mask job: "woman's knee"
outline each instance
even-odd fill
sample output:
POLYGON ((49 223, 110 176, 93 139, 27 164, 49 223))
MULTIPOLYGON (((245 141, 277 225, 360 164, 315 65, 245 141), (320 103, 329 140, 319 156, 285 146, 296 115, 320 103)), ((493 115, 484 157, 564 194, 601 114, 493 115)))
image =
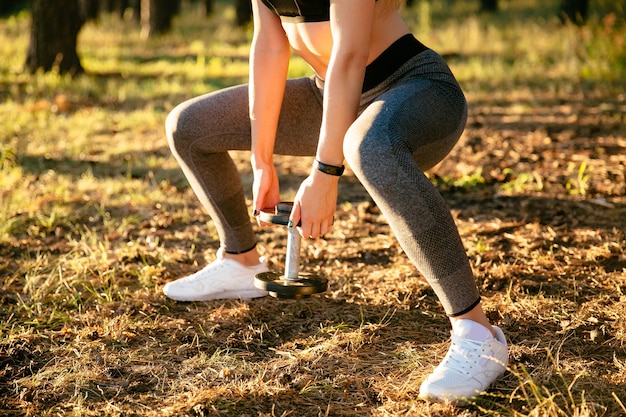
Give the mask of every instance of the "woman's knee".
POLYGON ((347 131, 347 132, 344 138, 343 147, 344 158, 353 171, 356 173, 362 172, 366 164, 365 160, 368 158, 367 151, 367 147, 363 145, 366 141, 366 138, 354 133, 352 128, 347 131))
MULTIPOLYGON (((168 115, 165 122, 165 131, 169 146, 174 155, 178 157, 185 150, 187 150, 210 132, 214 135, 218 130, 211 121, 219 119, 209 112, 210 107, 204 105, 196 99, 193 99, 182 103, 175 107, 168 115)), ((208 150, 210 147, 208 141, 204 141, 202 146, 208 150)))
POLYGON ((235 148, 242 147, 242 143, 235 143, 233 138, 249 137, 249 124, 247 90, 247 86, 243 85, 224 89, 193 98, 182 103, 175 107, 166 118, 165 129, 170 147, 174 152, 194 146, 201 146, 204 152, 210 153, 231 147, 235 148))
POLYGON ((183 114, 183 106, 179 105, 172 110, 168 115, 165 122, 165 131, 170 149, 176 154, 179 154, 178 150, 182 148, 186 135, 184 135, 185 126, 183 114))

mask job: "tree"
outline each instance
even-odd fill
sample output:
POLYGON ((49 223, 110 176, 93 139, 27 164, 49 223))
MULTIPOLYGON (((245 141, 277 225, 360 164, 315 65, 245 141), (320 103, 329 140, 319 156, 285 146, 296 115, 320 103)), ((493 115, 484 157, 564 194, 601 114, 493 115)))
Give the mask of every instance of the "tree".
POLYGON ((208 16, 213 12, 214 8, 214 0, 205 0, 203 1, 204 11, 205 15, 208 16))
POLYGON ((84 72, 77 53, 77 36, 82 26, 84 21, 80 6, 79 0, 32 0, 32 18, 30 39, 25 66, 30 72, 35 72, 41 69, 45 71, 56 69, 61 73, 75 74, 84 72))
POLYGON ((181 4, 180 0, 141 0, 141 12, 142 38, 146 39, 169 32, 171 29, 173 17, 180 11, 181 4))
POLYGON ((244 26, 251 21, 252 17, 252 10, 251 1, 247 0, 236 0, 236 22, 238 26, 244 26))
POLYGON ((560 11, 560 16, 563 22, 570 21, 578 25, 581 25, 585 23, 588 16, 589 4, 589 0, 562 0, 560 11))
POLYGON ((0 0, 0 16, 8 15, 14 13, 23 9, 27 6, 24 1, 20 0, 0 0))
POLYGON ((99 18, 100 7, 99 0, 80 0, 80 5, 83 15, 85 21, 95 21, 99 18))
POLYGON ((480 10, 483 12, 494 12, 498 10, 498 0, 481 0, 481 5, 480 10))
MULTIPOLYGON (((236 19, 236 25, 242 27, 248 24, 252 19, 252 6, 250 0, 234 0, 235 5, 236 19)), ((208 16, 213 12, 215 0, 204 0, 203 2, 205 14, 208 16)))

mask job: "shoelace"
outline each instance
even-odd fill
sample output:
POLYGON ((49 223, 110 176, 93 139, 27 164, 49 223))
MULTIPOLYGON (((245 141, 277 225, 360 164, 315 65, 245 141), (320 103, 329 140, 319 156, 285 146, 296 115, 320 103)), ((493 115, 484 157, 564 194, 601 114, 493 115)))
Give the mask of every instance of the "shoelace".
POLYGON ((470 368, 482 358, 476 356, 478 353, 483 351, 482 346, 484 342, 476 341, 470 339, 462 338, 452 335, 451 338, 452 343, 450 349, 442 363, 442 368, 461 374, 467 374, 470 368))
POLYGON ((201 278, 203 274, 210 270, 217 270, 225 268, 223 262, 217 262, 221 260, 216 260, 195 273, 189 276, 182 279, 182 281, 188 282, 192 282, 201 278))

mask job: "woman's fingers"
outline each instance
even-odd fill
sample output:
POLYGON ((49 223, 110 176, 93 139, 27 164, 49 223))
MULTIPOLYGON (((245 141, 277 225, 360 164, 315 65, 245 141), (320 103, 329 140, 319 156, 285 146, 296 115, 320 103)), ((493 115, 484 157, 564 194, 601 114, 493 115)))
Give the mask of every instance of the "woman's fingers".
MULTIPOLYGON (((301 206, 300 202, 296 200, 293 205, 292 210, 289 217, 289 227, 294 227, 300 224, 301 220, 301 206)), ((299 229, 302 234, 302 229, 300 225, 299 229)))
MULTIPOLYGON (((317 239, 318 237, 322 237, 329 232, 332 226, 333 221, 324 220, 316 222, 308 222, 303 219, 300 221, 302 222, 298 229, 302 237, 310 239, 317 239)), ((293 219, 294 225, 297 224, 293 219)))

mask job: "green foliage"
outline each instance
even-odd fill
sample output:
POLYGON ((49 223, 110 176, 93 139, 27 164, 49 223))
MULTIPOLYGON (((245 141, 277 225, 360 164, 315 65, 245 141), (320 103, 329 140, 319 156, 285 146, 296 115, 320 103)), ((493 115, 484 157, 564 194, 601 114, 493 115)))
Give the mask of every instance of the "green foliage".
POLYGON ((543 181, 539 173, 535 171, 531 172, 524 172, 517 174, 513 172, 510 168, 505 168, 502 173, 508 180, 499 186, 500 191, 507 193, 521 193, 531 191, 543 191, 543 181))
POLYGON ((436 186, 445 188, 460 189, 475 189, 484 184, 485 183, 485 179, 482 174, 482 169, 480 168, 474 172, 470 174, 463 174, 458 177, 450 177, 446 176, 433 178, 432 181, 436 186))
POLYGON ((581 28, 571 25, 562 25, 559 20, 558 12, 560 1, 554 0, 544 2, 528 1, 500 2, 500 12, 493 14, 477 14, 480 2, 450 1, 432 1, 422 0, 404 12, 414 31, 429 46, 451 56, 455 71, 462 81, 491 80, 495 83, 510 80, 534 80, 538 83, 548 80, 556 82, 567 80, 620 81, 625 70, 624 50, 626 50, 626 23, 623 2, 613 1, 601 2, 593 7, 588 24, 581 28))
MULTIPOLYGON (((589 176, 587 172, 587 161, 582 161, 577 170, 575 178, 569 179, 566 184, 566 189, 572 194, 578 194, 584 196, 588 188, 589 176)), ((575 165, 572 162, 570 165, 571 166, 575 165)))

